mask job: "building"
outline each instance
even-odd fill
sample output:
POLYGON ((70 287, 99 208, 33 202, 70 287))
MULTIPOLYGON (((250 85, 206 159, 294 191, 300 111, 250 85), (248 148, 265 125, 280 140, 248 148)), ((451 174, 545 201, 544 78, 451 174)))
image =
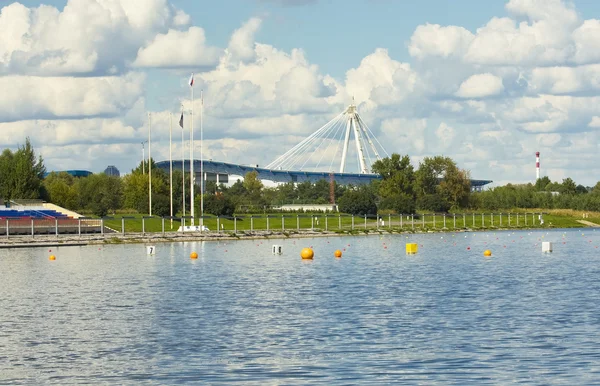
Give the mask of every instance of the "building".
POLYGON ((104 171, 104 172, 106 175, 120 177, 120 173, 118 169, 114 166, 113 165, 109 165, 104 171))

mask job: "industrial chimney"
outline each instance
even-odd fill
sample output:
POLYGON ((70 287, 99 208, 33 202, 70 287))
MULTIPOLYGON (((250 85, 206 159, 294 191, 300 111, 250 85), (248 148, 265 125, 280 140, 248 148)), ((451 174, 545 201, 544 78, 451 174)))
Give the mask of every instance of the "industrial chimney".
POLYGON ((540 177, 540 152, 536 152, 536 182, 540 177))

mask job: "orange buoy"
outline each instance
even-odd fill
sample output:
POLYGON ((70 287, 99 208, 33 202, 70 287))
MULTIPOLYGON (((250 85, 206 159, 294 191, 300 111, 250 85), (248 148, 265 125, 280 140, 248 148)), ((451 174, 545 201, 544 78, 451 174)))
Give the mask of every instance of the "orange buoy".
POLYGON ((334 253, 334 256, 337 258, 341 258, 342 256, 342 252, 340 250, 336 250, 334 253))
POLYGON ((192 252, 190 255, 191 260, 192 259, 196 259, 198 258, 198 254, 196 252, 192 252))
POLYGON ((488 257, 492 256, 492 252, 489 250, 485 250, 484 252, 484 256, 488 257))
POLYGON ((57 259, 56 258, 55 255, 50 255, 49 258, 49 260, 53 261, 57 259))
POLYGON ((310 248, 303 248, 300 254, 302 259, 313 259, 314 255, 314 251, 310 248))

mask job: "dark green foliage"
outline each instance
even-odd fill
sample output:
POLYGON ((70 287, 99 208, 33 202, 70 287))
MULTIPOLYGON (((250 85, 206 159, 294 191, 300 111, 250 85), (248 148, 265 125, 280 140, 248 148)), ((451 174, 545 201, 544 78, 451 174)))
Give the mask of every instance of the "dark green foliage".
POLYGON ((414 214, 416 209, 416 205, 414 198, 407 194, 401 193, 399 194, 393 195, 382 199, 379 205, 379 210, 381 211, 390 210, 398 214, 414 214))
POLYGON ((377 213, 377 206, 375 200, 375 195, 370 187, 362 186, 355 190, 347 190, 337 203, 340 212, 357 215, 369 215, 377 213))
POLYGON ((426 194, 420 196, 417 201, 417 207, 423 211, 434 212, 446 212, 452 207, 445 198, 438 194, 426 194))
MULTIPOLYGON (((204 212, 208 214, 212 214, 218 216, 232 216, 235 211, 235 205, 229 197, 222 194, 204 194, 204 212)), ((196 199, 196 203, 200 202, 196 199)))
POLYGON ((24 145, 19 147, 17 151, 13 153, 8 149, 4 150, 0 157, 0 197, 6 201, 13 199, 39 199, 42 195, 42 180, 46 171, 41 156, 36 159, 34 151, 29 139, 28 137, 24 145))

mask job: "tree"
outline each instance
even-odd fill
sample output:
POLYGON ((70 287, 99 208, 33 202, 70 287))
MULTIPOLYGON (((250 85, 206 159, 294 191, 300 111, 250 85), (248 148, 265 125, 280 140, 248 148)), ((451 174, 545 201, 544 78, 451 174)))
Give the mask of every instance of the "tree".
POLYGON ((577 190, 577 186, 575 182, 570 178, 564 178, 562 184, 562 188, 563 188, 561 192, 563 194, 567 194, 572 195, 576 194, 577 190))
POLYGON ((80 200, 80 207, 92 211, 92 213, 98 216, 104 216, 120 208, 123 195, 123 187, 121 177, 111 176, 102 173, 97 174, 93 174, 87 177, 81 178, 77 180, 80 200))
POLYGON ((232 216, 235 211, 235 205, 231 199, 227 196, 223 194, 220 193, 216 194, 204 194, 204 212, 218 216, 232 216))
POLYGON ((435 157, 427 157, 420 163, 419 168, 415 174, 415 183, 418 200, 421 204, 418 204, 419 208, 426 209, 420 205, 441 207, 445 207, 449 205, 448 210, 452 207, 466 207, 470 192, 470 187, 469 172, 458 168, 452 159, 448 157, 437 156, 435 157), (440 199, 440 205, 433 205, 432 199, 440 199))
POLYGON ((403 194, 414 198, 414 192, 415 174, 413 166, 411 165, 409 155, 401 156, 395 153, 390 157, 378 160, 372 165, 372 172, 382 175, 382 180, 379 184, 378 191, 380 196, 384 198, 388 197, 397 196, 403 194))
POLYGON ((25 144, 19 147, 17 151, 13 153, 7 148, 0 156, 0 193, 5 200, 18 199, 37 199, 41 197, 42 187, 42 182, 46 170, 41 155, 36 159, 35 153, 28 137, 25 144))
POLYGON ((545 191, 547 186, 551 183, 551 181, 547 175, 536 180, 535 186, 535 190, 538 191, 545 191))
POLYGON ((400 194, 389 196, 382 199, 379 205, 379 210, 391 210, 398 214, 414 214, 416 209, 414 197, 404 193, 400 193, 400 194))
POLYGON ((73 176, 65 172, 56 173, 52 172, 43 180, 43 184, 46 194, 45 198, 47 201, 68 209, 75 210, 79 208, 79 193, 73 176))
POLYGON ((377 206, 375 200, 375 193, 367 186, 360 186, 359 188, 346 191, 342 197, 338 201, 338 207, 340 212, 356 215, 375 214, 377 213, 377 206))

